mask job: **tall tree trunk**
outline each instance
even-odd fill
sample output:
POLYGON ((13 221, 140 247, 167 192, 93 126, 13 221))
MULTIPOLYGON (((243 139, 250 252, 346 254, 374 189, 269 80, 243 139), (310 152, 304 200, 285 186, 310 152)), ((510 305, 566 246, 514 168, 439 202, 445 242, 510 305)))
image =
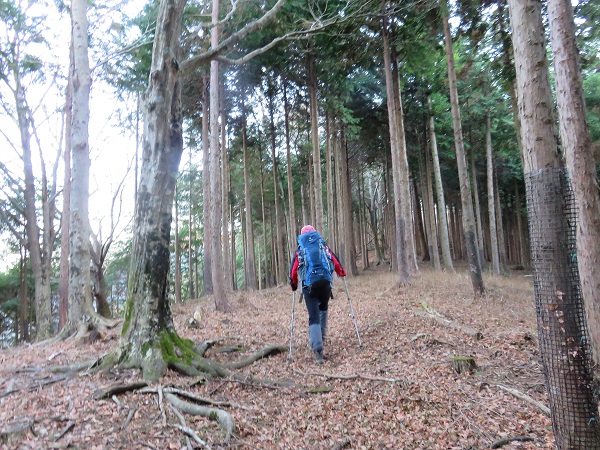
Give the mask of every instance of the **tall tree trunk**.
POLYGON ((190 146, 188 153, 189 175, 188 185, 189 193, 188 200, 189 204, 188 215, 188 290, 189 300, 195 299, 200 294, 196 292, 196 286, 194 278, 193 250, 194 246, 193 239, 193 211, 194 199, 193 176, 192 153, 192 147, 190 146))
POLYGON ((527 228, 523 226, 522 220, 521 207, 521 199, 519 189, 517 183, 515 186, 515 204, 517 224, 519 239, 520 263, 525 268, 529 268, 530 265, 528 248, 529 248, 527 236, 527 228))
POLYGON ((179 233, 179 211, 178 204, 179 206, 177 184, 176 182, 174 198, 175 206, 175 238, 174 242, 175 258, 175 272, 174 276, 175 292, 175 303, 182 303, 181 267, 181 253, 179 233))
POLYGON ((290 108, 289 105, 287 93, 287 81, 284 80, 283 87, 284 112, 285 130, 286 154, 287 178, 288 200, 289 230, 288 234, 290 255, 296 245, 296 236, 299 230, 297 224, 294 195, 293 178, 291 156, 290 134, 289 113, 290 108))
MULTIPOLYGON (((462 225, 471 279, 474 291, 478 294, 482 294, 485 290, 483 280, 479 249, 477 245, 477 241, 473 208, 473 204, 467 166, 464 146, 456 77, 452 42, 447 9, 443 13, 443 25, 445 41, 452 114, 456 155, 460 186, 462 210, 462 225)), ((447 4, 443 8, 447 8, 447 4)))
POLYGON ((250 176, 250 170, 248 156, 247 133, 247 123, 246 116, 247 110, 245 107, 245 91, 243 91, 242 108, 242 144, 243 154, 244 176, 244 195, 245 213, 246 251, 245 249, 246 256, 244 264, 245 268, 245 277, 246 289, 252 291, 257 288, 256 279, 256 271, 254 233, 252 218, 252 214, 250 176))
POLYGON ((288 277, 287 264, 288 257, 285 251, 284 240, 284 234, 282 228, 282 218, 280 202, 278 175, 278 163, 276 143, 275 110, 274 100, 275 88, 273 80, 269 77, 269 85, 267 94, 268 100, 271 153, 275 215, 275 260, 274 258, 275 266, 276 283, 285 283, 288 277))
MULTIPOLYGON (((428 153, 427 141, 425 141, 425 145, 423 158, 425 162, 426 177, 426 183, 427 197, 423 196, 426 201, 427 206, 426 217, 428 218, 429 228, 428 241, 429 253, 434 270, 441 271, 441 264, 439 248, 439 229, 437 223, 441 218, 436 221, 435 205, 433 188, 432 165, 431 156, 429 152, 428 153)), ((435 134, 433 134, 430 144, 431 146, 435 145, 435 134)), ((438 215, 440 210, 438 208, 438 215)))
MULTIPOLYGON (((65 142, 64 155, 64 171, 63 194, 63 209, 61 219, 61 248, 59 278, 59 331, 63 328, 68 319, 69 257, 69 234, 70 212, 71 174, 71 132, 72 110, 72 82, 70 74, 73 69, 70 66, 66 94, 65 142)), ((73 46, 70 44, 70 56, 71 66, 73 63, 73 46)))
POLYGON ((315 58, 312 52, 312 45, 308 53, 308 86, 310 102, 311 135, 312 141, 313 169, 313 183, 314 195, 315 217, 315 227, 321 233, 325 232, 324 226, 322 188, 320 145, 318 125, 317 81, 315 71, 315 58))
POLYGON ((389 129, 393 178, 394 203, 396 236, 396 250, 397 280, 400 285, 405 285, 411 283, 408 256, 407 225, 408 218, 405 214, 404 203, 405 199, 403 193, 404 174, 402 173, 400 145, 398 141, 400 134, 397 129, 398 123, 396 116, 398 112, 395 107, 394 91, 395 85, 393 79, 392 62, 390 53, 389 34, 387 20, 384 20, 383 31, 383 40, 384 66, 386 86, 389 129))
POLYGON ((589 349, 585 319, 580 316, 584 309, 578 295, 580 291, 577 269, 569 239, 571 225, 568 221, 567 188, 563 176, 553 123, 553 105, 542 16, 542 2, 535 0, 509 0, 518 91, 518 100, 521 123, 521 136, 526 182, 533 271, 536 300, 540 353, 545 375, 555 438, 559 449, 600 449, 597 404, 589 364, 589 349))
POLYGON ((222 172, 221 178, 222 188, 222 225, 223 255, 225 274, 224 278, 226 289, 229 291, 233 290, 232 256, 231 252, 229 231, 230 211, 230 200, 229 196, 230 190, 230 176, 229 157, 226 138, 226 122, 225 105, 223 91, 223 86, 220 86, 220 92, 221 132, 222 172))
POLYGON ((89 169, 90 165, 88 135, 89 115, 89 97, 91 80, 88 56, 88 39, 87 2, 83 0, 73 0, 72 5, 72 35, 74 51, 73 84, 72 139, 72 188, 70 202, 70 259, 69 282, 69 302, 68 321, 62 331, 69 335, 76 331, 80 333, 87 331, 87 325, 92 315, 92 307, 90 273, 91 260, 89 247, 90 243, 89 214, 89 169))
POLYGON ((449 232, 447 216, 447 210, 442 181, 435 129, 434 118, 432 112, 430 95, 427 100, 429 115, 429 131, 431 150, 431 157, 433 165, 435 185, 437 200, 437 211, 439 224, 440 240, 440 245, 442 253, 442 265, 445 270, 454 271, 451 253, 449 232))
POLYGON ((487 189, 488 205, 490 236, 491 252, 492 266, 492 271, 495 276, 500 276, 500 265, 498 245, 498 237, 496 227, 495 192, 494 194, 494 172, 492 151, 491 130, 491 120, 489 110, 486 114, 486 151, 487 173, 487 189))
POLYGON ((167 347, 180 345, 181 340, 175 332, 167 294, 168 276, 170 261, 169 249, 173 202, 178 170, 183 148, 180 77, 178 61, 180 29, 185 0, 177 0, 170 2, 162 1, 159 7, 148 89, 145 96, 145 105, 143 155, 134 226, 132 254, 126 306, 121 338, 115 352, 107 357, 106 364, 118 363, 124 366, 142 368, 144 380, 157 380, 167 371, 167 347))
MULTIPOLYGON (((228 299, 223 268, 223 258, 221 228, 221 219, 223 203, 221 191, 221 179, 220 160, 221 154, 219 142, 219 127, 218 123, 219 113, 219 60, 213 59, 210 64, 210 167, 212 187, 211 194, 212 204, 210 209, 211 219, 211 231, 210 235, 212 255, 212 278, 214 293, 215 306, 218 311, 227 312, 232 309, 228 299)), ((215 49, 219 44, 219 28, 218 24, 219 6, 219 0, 213 0, 212 11, 211 48, 215 49)))
POLYGON ((352 193, 350 179, 350 169, 348 163, 347 143, 345 137, 345 132, 342 126, 340 135, 341 171, 342 173, 340 190, 343 201, 343 221, 345 225, 344 234, 343 238, 346 243, 346 257, 345 266, 348 273, 352 275, 358 275, 356 263, 356 252, 354 238, 355 237, 352 207, 352 193))
POLYGON ((415 233, 413 223, 411 205, 412 204, 410 190, 410 174, 408 162, 403 110, 400 86, 400 80, 397 55, 395 47, 391 47, 391 54, 393 94, 396 124, 398 152, 398 167, 400 180, 402 213, 405 220, 405 237, 407 248, 407 260, 409 273, 414 273, 418 271, 415 246, 415 233))
POLYGON ((330 124, 330 115, 328 111, 326 114, 326 125, 325 129, 326 137, 326 173, 327 195, 327 241, 336 249, 336 238, 333 213, 334 215, 334 201, 335 195, 333 189, 332 149, 331 148, 332 134, 330 124))
POLYGON ((600 363, 600 275, 597 269, 600 264, 600 198, 595 161, 592 149, 590 132, 586 117, 586 112, 578 54, 573 9, 572 3, 562 0, 548 0, 548 14, 550 21, 550 35, 554 57, 555 79, 561 139, 577 207, 578 224, 577 231, 577 257, 583 297, 589 322, 594 359, 596 364, 600 363))
POLYGON ((21 254, 19 266, 19 300, 20 318, 21 342, 27 342, 30 340, 29 329, 29 297, 27 279, 27 251, 25 247, 20 246, 20 250, 21 254))
POLYGON ((500 193, 497 174, 497 170, 494 168, 493 177, 494 187, 496 207, 495 206, 496 226, 498 241, 499 260, 500 266, 500 271, 506 271, 507 261, 507 248, 505 240, 505 235, 503 223, 503 218, 501 205, 500 198, 500 193))
POLYGON ((483 219, 479 197, 479 188, 476 165, 475 158, 475 152, 471 149, 471 168, 473 188, 473 195, 475 210, 474 209, 477 234, 477 244, 479 249, 480 261, 482 266, 482 270, 484 270, 485 264, 485 236, 483 230, 483 219))
POLYGON ((210 166, 209 119, 210 110, 209 87, 209 75, 205 74, 203 78, 202 120, 202 137, 203 159, 203 180, 202 184, 203 200, 203 245, 204 249, 203 256, 203 279, 204 295, 213 295, 214 292, 212 278, 212 253, 213 253, 210 234, 212 229, 210 208, 213 202, 211 180, 210 166))

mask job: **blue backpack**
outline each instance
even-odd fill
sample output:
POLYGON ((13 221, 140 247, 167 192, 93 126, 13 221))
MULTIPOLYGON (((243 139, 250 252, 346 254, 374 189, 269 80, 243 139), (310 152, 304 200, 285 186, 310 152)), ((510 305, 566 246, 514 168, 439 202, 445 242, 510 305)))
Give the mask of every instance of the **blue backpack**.
POLYGON ((316 230, 298 236, 298 253, 299 267, 298 267, 300 279, 304 286, 312 286, 315 282, 325 280, 331 283, 332 279, 333 262, 329 253, 326 249, 326 243, 316 230))

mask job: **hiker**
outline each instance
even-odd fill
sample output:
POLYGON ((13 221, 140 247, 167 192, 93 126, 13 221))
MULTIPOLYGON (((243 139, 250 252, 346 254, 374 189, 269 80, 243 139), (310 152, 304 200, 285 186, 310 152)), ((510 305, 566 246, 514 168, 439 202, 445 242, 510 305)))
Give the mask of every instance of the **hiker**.
POLYGON ((293 291, 297 289, 300 281, 302 285, 301 289, 304 297, 309 316, 309 342, 318 363, 323 363, 323 341, 327 333, 328 307, 329 300, 332 296, 332 269, 341 277, 346 276, 346 271, 342 266, 337 257, 312 225, 304 225, 298 238, 298 247, 293 256, 290 268, 290 285, 293 291))

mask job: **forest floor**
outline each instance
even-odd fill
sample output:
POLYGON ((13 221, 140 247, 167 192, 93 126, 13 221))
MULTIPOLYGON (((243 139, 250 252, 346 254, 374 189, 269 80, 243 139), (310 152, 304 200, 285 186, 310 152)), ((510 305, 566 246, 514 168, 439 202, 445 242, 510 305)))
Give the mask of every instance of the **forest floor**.
MULTIPOLYGON (((294 381, 296 387, 280 387, 240 380, 222 379, 199 381, 170 372, 161 381, 161 386, 179 386, 201 396, 236 404, 225 408, 235 419, 235 433, 228 444, 224 443, 224 433, 216 422, 203 417, 186 415, 186 424, 212 449, 486 449, 501 439, 525 435, 532 441, 510 441, 503 449, 555 448, 550 417, 536 404, 513 395, 508 388, 548 405, 539 358, 532 279, 525 272, 515 271, 506 277, 484 276, 487 294, 475 298, 469 277, 464 267, 455 273, 440 273, 423 266, 409 287, 397 287, 394 276, 384 267, 346 278, 362 341, 360 349, 342 279, 335 279, 334 298, 330 304, 329 335, 326 342, 324 363, 317 366, 307 344, 307 313, 304 304, 296 304, 292 363, 286 353, 261 359, 238 373, 262 379, 294 381), (450 364, 454 356, 474 357, 476 369, 459 375, 450 364), (469 330, 476 330, 484 336, 477 340, 469 330), (438 313, 438 319, 426 315, 438 313)), ((102 355, 117 344, 119 330, 90 346, 68 341, 48 346, 24 346, 0 350, 0 449, 180 449, 189 448, 173 411, 165 406, 163 416, 157 395, 132 392, 103 400, 93 400, 95 389, 138 380, 141 374, 132 370, 64 375, 46 370, 50 366, 75 364, 102 355)), ((219 361, 237 360, 271 344, 289 345, 292 292, 287 285, 259 292, 231 294, 236 311, 228 315, 216 312, 212 301, 201 299, 172 307, 178 334, 196 341, 219 339, 219 344, 209 349, 206 355, 219 361), (188 326, 195 313, 200 326, 188 326)))

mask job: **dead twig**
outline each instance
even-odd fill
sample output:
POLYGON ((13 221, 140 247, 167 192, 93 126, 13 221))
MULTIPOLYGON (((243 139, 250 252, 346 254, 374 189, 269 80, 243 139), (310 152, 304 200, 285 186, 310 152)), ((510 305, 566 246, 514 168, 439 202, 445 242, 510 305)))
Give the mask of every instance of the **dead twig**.
POLYGON ((0 394, 0 398, 6 397, 14 393, 24 390, 32 390, 40 388, 40 387, 56 383, 64 380, 70 376, 70 374, 64 374, 59 376, 46 380, 35 382, 24 387, 12 389, 7 391, 4 393, 0 394))
POLYGON ((121 428, 121 431, 124 431, 127 427, 133 418, 134 415, 137 410, 137 403, 134 407, 130 408, 126 419, 121 428))
POLYGON ((53 441, 56 442, 61 439, 61 438, 75 427, 75 423, 73 422, 69 422, 58 435, 53 438, 53 441))
POLYGON ((432 308, 428 303, 423 301, 422 304, 424 310, 413 310, 413 313, 418 316, 427 318, 431 318, 435 320, 442 325, 462 332, 472 337, 476 340, 483 339, 483 334, 479 331, 467 326, 462 325, 452 321, 444 317, 432 308))
POLYGON ((515 397, 525 401, 537 407, 543 411, 547 416, 551 416, 550 408, 540 402, 525 394, 513 388, 500 384, 496 384, 497 387, 509 393, 515 397))

